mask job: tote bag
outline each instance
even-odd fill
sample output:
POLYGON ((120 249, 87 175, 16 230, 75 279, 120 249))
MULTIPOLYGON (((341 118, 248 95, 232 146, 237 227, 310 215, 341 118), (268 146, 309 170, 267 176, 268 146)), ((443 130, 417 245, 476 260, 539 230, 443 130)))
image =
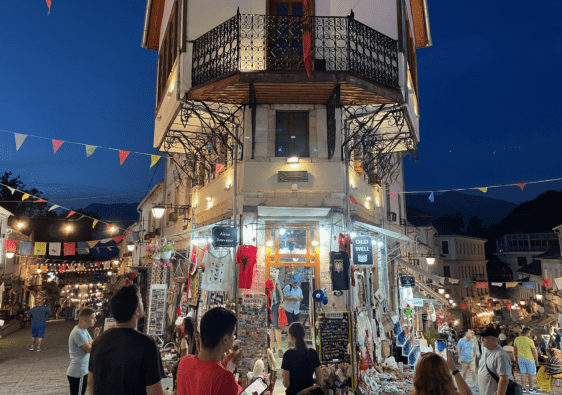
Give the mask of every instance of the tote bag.
POLYGON ((279 309, 278 312, 278 326, 284 326, 288 325, 288 320, 285 309, 279 309))

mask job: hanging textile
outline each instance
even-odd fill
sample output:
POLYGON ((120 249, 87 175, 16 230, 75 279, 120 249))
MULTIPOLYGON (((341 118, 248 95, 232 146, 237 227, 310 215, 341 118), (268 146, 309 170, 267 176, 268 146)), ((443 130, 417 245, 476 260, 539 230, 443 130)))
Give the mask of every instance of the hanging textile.
POLYGON ((205 255, 203 262, 205 269, 201 283, 201 289, 209 291, 231 291, 233 280, 233 263, 231 255, 229 251, 226 252, 221 249, 208 250, 205 255))
POLYGON ((251 288, 254 275, 254 269, 256 262, 257 248, 252 245, 242 245, 237 250, 235 262, 239 264, 239 288, 247 289, 251 288))

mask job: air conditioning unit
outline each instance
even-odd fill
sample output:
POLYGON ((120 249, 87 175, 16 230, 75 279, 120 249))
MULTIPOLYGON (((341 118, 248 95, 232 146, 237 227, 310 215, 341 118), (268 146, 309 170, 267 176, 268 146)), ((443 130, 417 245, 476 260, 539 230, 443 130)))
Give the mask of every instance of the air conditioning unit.
POLYGON ((396 222, 397 220, 397 216, 395 212, 388 212, 387 214, 387 218, 389 222, 396 222))
POLYGON ((176 212, 172 212, 170 213, 169 214, 168 220, 171 222, 174 222, 178 220, 178 213, 176 212))

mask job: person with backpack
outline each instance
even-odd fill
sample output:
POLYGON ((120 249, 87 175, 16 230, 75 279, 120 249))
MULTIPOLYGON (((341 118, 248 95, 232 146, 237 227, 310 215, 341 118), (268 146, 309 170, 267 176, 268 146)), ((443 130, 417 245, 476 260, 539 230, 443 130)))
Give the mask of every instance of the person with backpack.
POLYGON ((499 345, 498 333, 493 328, 489 327, 477 334, 482 338, 483 353, 480 361, 478 374, 479 380, 479 395, 506 395, 509 383, 509 379, 512 374, 511 362, 508 355, 499 345))

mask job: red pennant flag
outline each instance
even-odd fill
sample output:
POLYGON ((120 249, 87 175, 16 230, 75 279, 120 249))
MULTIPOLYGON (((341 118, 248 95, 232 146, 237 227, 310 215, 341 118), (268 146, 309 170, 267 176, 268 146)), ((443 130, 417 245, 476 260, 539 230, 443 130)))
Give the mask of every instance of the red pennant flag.
POLYGON ((488 282, 477 282, 476 284, 476 288, 479 289, 484 289, 488 288, 488 282))
POLYGON ((526 184, 524 183, 520 183, 522 184, 515 184, 521 188, 521 190, 523 190, 526 184))
POLYGON ((539 282, 545 285, 546 289, 548 290, 550 286, 550 284, 552 280, 548 279, 544 279, 546 280, 540 280, 539 282))
POLYGON ((65 141, 55 140, 53 138, 52 142, 54 151, 55 154, 57 151, 64 142, 65 141))
POLYGON ((118 243, 126 236, 124 235, 120 236, 111 238, 117 243, 118 243))
POLYGON ((221 170, 226 166, 222 164, 218 164, 217 162, 216 167, 216 174, 219 174, 221 170))
POLYGON ((17 249, 17 240, 11 239, 5 239, 4 248, 4 250, 9 252, 13 252, 15 253, 17 249))
POLYGON ((487 309, 489 310, 487 311, 491 311, 489 312, 493 311, 493 307, 489 306, 487 309))
POLYGON ((131 151, 125 151, 121 150, 119 151, 120 161, 120 166, 125 161, 128 156, 130 152, 131 151))
POLYGON ((112 251, 112 247, 108 247, 106 248, 110 251, 112 251))
POLYGON ((308 0, 303 0, 303 16, 304 16, 302 24, 303 30, 303 45, 304 65, 308 76, 311 77, 311 37, 310 26, 311 24, 308 0))
POLYGON ((68 218, 74 214, 75 214, 75 211, 70 211, 70 212, 67 216, 66 218, 68 218))
POLYGON ((49 9, 48 14, 50 14, 51 2, 51 0, 46 0, 46 5, 47 3, 48 9, 49 9))
POLYGON ((357 205, 357 201, 356 200, 353 196, 354 195, 350 195, 349 200, 350 198, 350 200, 353 204, 357 205))
POLYGON ((35 201, 34 202, 34 203, 45 202, 47 201, 44 199, 39 199, 35 201))
POLYGON ((108 230, 109 229, 111 228, 111 225, 108 223, 105 223, 108 230))
POLYGON ((394 199, 396 198, 397 194, 397 193, 390 192, 389 195, 394 199))

